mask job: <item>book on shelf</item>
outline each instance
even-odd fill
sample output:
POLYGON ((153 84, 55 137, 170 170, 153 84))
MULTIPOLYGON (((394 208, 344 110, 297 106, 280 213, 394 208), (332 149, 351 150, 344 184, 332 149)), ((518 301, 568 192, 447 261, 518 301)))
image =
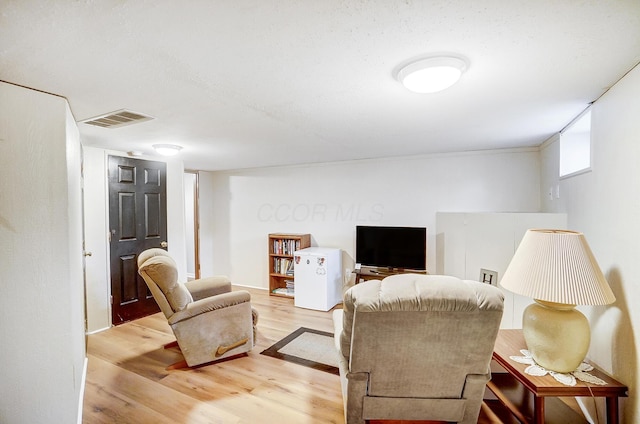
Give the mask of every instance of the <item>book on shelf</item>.
POLYGON ((288 275, 292 276, 294 271, 293 270, 293 260, 289 258, 275 258, 273 262, 273 272, 277 274, 288 275))
POLYGON ((273 290, 272 293, 277 294, 289 296, 294 296, 294 291, 293 289, 283 288, 277 288, 273 290))
POLYGON ((299 250, 300 248, 300 240, 286 239, 274 239, 273 242, 273 253, 281 255, 293 255, 294 251, 299 250))
POLYGON ((293 276, 294 274, 294 261, 289 258, 276 258, 274 261, 274 272, 279 274, 293 276))

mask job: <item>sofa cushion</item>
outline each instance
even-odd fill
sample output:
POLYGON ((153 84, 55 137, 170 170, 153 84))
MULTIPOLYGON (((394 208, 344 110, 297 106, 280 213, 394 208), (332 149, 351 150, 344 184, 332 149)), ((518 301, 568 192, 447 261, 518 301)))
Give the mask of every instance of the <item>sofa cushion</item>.
POLYGON ((174 261, 171 257, 162 255, 152 257, 144 262, 140 268, 143 271, 148 275, 164 294, 169 304, 174 312, 182 311, 186 308, 188 304, 192 303, 193 299, 190 293, 185 286, 177 281, 178 274, 176 265, 174 261))

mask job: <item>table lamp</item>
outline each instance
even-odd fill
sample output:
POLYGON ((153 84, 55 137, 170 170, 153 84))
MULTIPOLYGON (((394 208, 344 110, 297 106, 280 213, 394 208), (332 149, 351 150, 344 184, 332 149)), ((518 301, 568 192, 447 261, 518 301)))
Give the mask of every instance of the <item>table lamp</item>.
POLYGON ((589 322, 583 314, 575 309, 575 305, 606 305, 614 302, 615 298, 582 233, 564 230, 540 229, 530 229, 525 234, 500 283, 502 287, 514 293, 533 298, 535 302, 527 307, 523 314, 523 334, 527 347, 536 363, 549 370, 565 373, 575 371, 586 356, 590 343, 590 333, 589 322))

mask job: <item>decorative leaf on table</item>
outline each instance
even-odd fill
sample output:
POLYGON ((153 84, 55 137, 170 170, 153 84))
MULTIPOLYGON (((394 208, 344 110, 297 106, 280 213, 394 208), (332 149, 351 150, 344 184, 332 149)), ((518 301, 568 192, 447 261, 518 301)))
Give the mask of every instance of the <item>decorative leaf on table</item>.
POLYGON ((543 376, 547 374, 548 372, 546 369, 536 364, 532 364, 534 365, 531 365, 525 369, 525 373, 526 373, 533 376, 543 376))
POLYGON ((582 381, 588 383, 599 385, 606 385, 607 383, 603 380, 586 372, 578 370, 576 370, 573 374, 577 379, 582 381))
POLYGON ((576 371, 583 372, 588 372, 593 370, 594 368, 593 366, 585 362, 582 362, 578 367, 576 371))
POLYGON ((557 381, 563 384, 570 386, 575 386, 576 384, 576 379, 572 374, 566 373, 561 373, 550 371, 549 374, 553 376, 557 381))
POLYGON ((535 365, 535 361, 534 361, 530 351, 523 349, 519 352, 524 356, 510 356, 510 360, 511 359, 519 363, 531 365, 535 365))

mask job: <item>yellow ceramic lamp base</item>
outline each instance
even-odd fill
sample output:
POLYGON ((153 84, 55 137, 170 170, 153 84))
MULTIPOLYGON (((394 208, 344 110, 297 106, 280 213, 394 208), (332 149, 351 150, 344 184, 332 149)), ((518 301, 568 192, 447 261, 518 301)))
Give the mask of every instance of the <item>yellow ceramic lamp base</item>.
POLYGON ((527 347, 537 364, 549 370, 565 373, 575 371, 587 354, 590 343, 590 331, 589 322, 583 314, 575 309, 575 305, 570 305, 536 300, 536 303, 529 305, 525 310, 523 316, 523 333, 527 347))

